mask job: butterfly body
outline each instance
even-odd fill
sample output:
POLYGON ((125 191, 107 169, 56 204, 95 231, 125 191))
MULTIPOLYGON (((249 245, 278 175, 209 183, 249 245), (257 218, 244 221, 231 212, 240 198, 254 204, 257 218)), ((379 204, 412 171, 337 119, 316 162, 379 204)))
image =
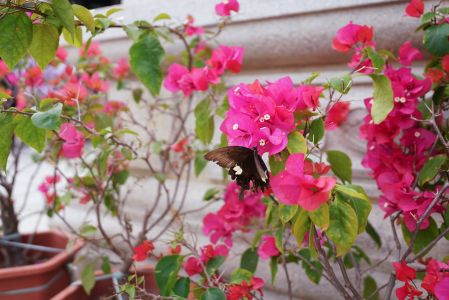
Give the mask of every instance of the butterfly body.
POLYGON ((242 189, 242 191, 251 189, 257 191, 259 187, 262 191, 269 186, 269 175, 268 170, 264 162, 258 153, 256 148, 251 149, 249 148, 238 146, 229 146, 227 147, 219 148, 209 152, 205 156, 205 160, 213 161, 223 168, 228 169, 228 173, 231 177, 242 189))

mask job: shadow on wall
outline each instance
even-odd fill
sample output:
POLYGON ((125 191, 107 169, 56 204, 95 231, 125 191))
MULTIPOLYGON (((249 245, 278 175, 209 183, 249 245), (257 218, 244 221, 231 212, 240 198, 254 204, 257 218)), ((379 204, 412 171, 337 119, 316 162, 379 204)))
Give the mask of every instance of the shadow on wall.
POLYGON ((102 7, 112 6, 113 5, 117 5, 121 3, 121 0, 71 0, 70 2, 73 4, 78 4, 83 6, 89 9, 94 9, 102 7))

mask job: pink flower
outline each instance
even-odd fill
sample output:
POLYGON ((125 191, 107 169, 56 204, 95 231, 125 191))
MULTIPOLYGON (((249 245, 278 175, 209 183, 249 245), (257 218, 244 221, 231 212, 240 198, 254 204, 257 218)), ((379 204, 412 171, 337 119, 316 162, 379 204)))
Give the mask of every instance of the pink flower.
POLYGON ((235 231, 246 231, 246 228, 252 223, 254 219, 265 217, 266 206, 261 201, 262 196, 261 192, 254 193, 249 191, 245 192, 243 201, 239 199, 240 189, 236 183, 233 182, 228 185, 224 196, 225 204, 219 209, 217 213, 209 213, 203 220, 203 231, 206 235, 210 235, 211 242, 216 244, 219 240, 223 240, 227 246, 232 246, 232 236, 235 231))
POLYGON ((100 48, 100 44, 97 42, 92 42, 89 46, 89 47, 86 52, 86 45, 84 45, 80 48, 79 52, 80 56, 85 57, 92 57, 99 56, 103 53, 102 52, 100 48))
POLYGON ((91 89, 97 92, 106 92, 109 88, 109 82, 100 78, 100 73, 96 72, 91 75, 87 73, 83 73, 81 77, 81 80, 91 89))
POLYGON ((189 257, 185 262, 183 265, 184 272, 185 271, 188 275, 189 276, 193 276, 199 274, 203 272, 203 269, 200 260, 194 257, 189 257))
POLYGON ((215 10, 216 14, 220 16, 229 16, 231 15, 231 11, 238 12, 239 12, 239 2, 236 0, 224 0, 224 1, 217 4, 216 3, 215 10))
POLYGON ((239 73, 240 71, 243 59, 243 48, 239 47, 230 47, 222 45, 218 48, 214 50, 211 57, 207 62, 210 67, 215 70, 218 75, 223 74, 227 69, 233 73, 239 73))
POLYGON ((328 130, 333 130, 339 127, 346 121, 350 108, 349 109, 350 103, 351 102, 340 101, 336 103, 335 103, 328 112, 328 113, 325 120, 325 129, 328 130))
POLYGON ((68 82, 60 89, 54 92, 50 91, 48 95, 49 97, 53 97, 58 99, 65 103, 64 104, 64 105, 71 106, 76 106, 76 101, 83 102, 87 96, 87 91, 85 87, 80 83, 76 83, 68 82))
POLYGON ((204 264, 207 264, 207 262, 217 256, 222 256, 227 257, 229 253, 229 248, 225 245, 215 245, 217 246, 211 245, 207 245, 201 248, 201 259, 204 264))
POLYGON ((193 25, 193 24, 195 21, 195 20, 190 14, 189 16, 188 14, 186 23, 184 25, 184 31, 188 36, 201 35, 205 32, 203 27, 198 27, 193 25))
POLYGON ((187 149, 188 142, 189 142, 187 137, 182 139, 176 143, 170 146, 170 150, 171 150, 178 153, 182 153, 186 151, 187 149))
POLYGON ((396 289, 396 295, 398 299, 399 300, 404 300, 408 297, 409 300, 410 300, 414 299, 422 294, 422 291, 417 290, 415 287, 408 282, 406 282, 404 286, 401 287, 396 289))
POLYGON ((413 268, 409 267, 405 261, 401 261, 403 262, 394 262, 393 265, 396 275, 397 280, 399 280, 405 282, 412 280, 416 278, 416 272, 413 268))
POLYGON ((336 179, 331 177, 322 176, 317 178, 311 175, 304 174, 304 154, 292 154, 287 159, 285 171, 281 172, 272 178, 271 186, 275 195, 279 200, 281 202, 288 205, 299 205, 306 210, 311 211, 315 210, 328 200, 330 191, 332 190, 336 183, 336 179))
POLYGON ((336 50, 341 52, 345 52, 349 51, 352 47, 358 43, 362 43, 364 45, 373 46, 372 40, 373 38, 373 28, 365 25, 363 27, 362 25, 354 24, 351 22, 337 31, 336 35, 332 42, 332 47, 336 50))
POLYGON ((68 54, 66 49, 64 48, 66 47, 59 47, 56 52, 55 56, 62 62, 65 62, 67 58, 68 54))
MULTIPOLYGON (((449 73, 449 55, 445 55, 441 60, 441 65, 443 70, 447 73, 449 73)), ((1 74, 1 70, 0 73, 1 74)), ((1 78, 1 75, 0 76, 1 78)))
POLYGON ((438 300, 449 300, 449 278, 445 278, 436 284, 434 289, 435 295, 436 296, 438 300))
POLYGON ((409 4, 407 6, 405 10, 406 15, 411 16, 409 17, 414 17, 418 18, 423 14, 424 10, 424 2, 421 0, 411 0, 409 4))
POLYGON ((113 75, 115 79, 121 80, 129 76, 130 72, 130 66, 128 60, 125 58, 120 58, 117 63, 113 70, 113 75))
POLYGON ((83 134, 79 131, 76 128, 73 124, 69 123, 62 124, 60 129, 59 136, 63 141, 61 152, 64 157, 69 158, 77 158, 81 156, 85 141, 83 134))
POLYGON ((135 261, 142 261, 152 255, 155 248, 154 245, 152 241, 144 240, 142 243, 134 248, 134 254, 132 258, 135 261))
POLYGON ((168 90, 175 93, 175 92, 182 91, 185 96, 189 96, 192 92, 193 88, 193 84, 191 76, 189 70, 185 66, 175 63, 170 65, 168 69, 168 73, 164 81, 164 87, 168 90))
POLYGON ((280 255, 280 253, 276 245, 274 236, 266 235, 262 237, 262 241, 259 246, 258 249, 258 254, 261 259, 265 260, 270 258, 271 257, 280 255))
POLYGON ((103 108, 103 112, 104 112, 110 115, 115 115, 119 112, 126 109, 127 107, 126 103, 122 102, 123 101, 110 100, 106 102, 103 108))
POLYGON ((39 66, 36 66, 29 68, 26 70, 25 77, 25 84, 31 87, 36 87, 42 85, 43 81, 43 75, 41 70, 39 66))
POLYGON ((191 79, 193 83, 193 89, 199 91, 206 91, 209 87, 209 83, 215 84, 219 82, 220 80, 213 71, 207 68, 208 67, 205 67, 201 68, 193 68, 190 74, 191 79))
POLYGON ((312 108, 314 111, 319 105, 319 98, 324 88, 310 85, 301 85, 298 90, 299 100, 297 108, 302 110, 308 108, 312 108))
POLYGON ((399 61, 402 65, 406 66, 410 66, 411 65, 413 61, 423 59, 424 57, 422 53, 416 48, 413 47, 411 42, 407 40, 399 49, 399 61))

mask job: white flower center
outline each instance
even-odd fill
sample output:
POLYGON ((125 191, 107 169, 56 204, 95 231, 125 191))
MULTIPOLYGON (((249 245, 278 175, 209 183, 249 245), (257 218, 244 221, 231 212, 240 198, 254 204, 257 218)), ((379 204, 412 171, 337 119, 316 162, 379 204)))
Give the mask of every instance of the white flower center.
POLYGON ((370 146, 369 150, 374 150, 375 148, 375 146, 373 145, 371 146, 370 146))
POLYGON ((237 86, 234 90, 235 93, 238 93, 240 89, 240 86, 237 86))
POLYGON ((262 139, 259 141, 259 145, 261 146, 265 146, 266 143, 264 139, 262 139))
POLYGON ((264 122, 266 120, 262 117, 260 117, 259 121, 262 122, 264 122))
POLYGON ((370 119, 369 124, 374 124, 374 122, 375 121, 371 120, 370 119))
POLYGON ((268 114, 266 114, 262 117, 266 120, 270 120, 270 115, 268 114))
POLYGON ((233 130, 237 130, 239 127, 240 126, 236 123, 234 124, 233 124, 232 128, 233 130))
POLYGON ((420 131, 419 133, 418 131, 414 133, 414 136, 417 138, 421 136, 420 131))
POLYGON ((383 206, 385 207, 383 208, 388 208, 389 206, 390 205, 386 202, 386 204, 385 202, 383 206))

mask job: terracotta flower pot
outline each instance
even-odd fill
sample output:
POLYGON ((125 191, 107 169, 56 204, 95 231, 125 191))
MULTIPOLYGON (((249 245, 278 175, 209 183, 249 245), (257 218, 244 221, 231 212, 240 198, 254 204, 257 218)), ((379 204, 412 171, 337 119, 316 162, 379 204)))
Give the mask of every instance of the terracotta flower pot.
MULTIPOLYGON (((103 274, 99 272, 96 274, 98 278, 94 287, 89 295, 86 294, 83 288, 79 282, 73 283, 55 296, 50 300, 94 300, 101 299, 101 297, 107 297, 111 296, 115 293, 114 286, 113 282, 111 278, 103 279, 101 278, 103 274)), ((158 294, 158 290, 154 276, 154 267, 150 266, 146 266, 142 267, 137 267, 135 271, 140 276, 144 276, 145 280, 145 287, 146 291, 154 294, 158 294)))
MULTIPOLYGON (((72 259, 74 255, 82 246, 82 241, 75 243, 70 252, 66 251, 67 244, 70 238, 67 234, 54 230, 34 234, 32 245, 36 245, 62 249, 64 251, 56 253, 42 252, 35 250, 28 250, 27 255, 32 256, 39 254, 39 257, 44 259, 42 261, 31 265, 20 266, 0 269, 0 299, 5 300, 47 300, 49 299, 70 284, 70 275, 65 265, 72 259)), ((21 235, 22 242, 26 243, 30 235, 21 235)), ((0 260, 4 259, 0 254, 0 260)))

